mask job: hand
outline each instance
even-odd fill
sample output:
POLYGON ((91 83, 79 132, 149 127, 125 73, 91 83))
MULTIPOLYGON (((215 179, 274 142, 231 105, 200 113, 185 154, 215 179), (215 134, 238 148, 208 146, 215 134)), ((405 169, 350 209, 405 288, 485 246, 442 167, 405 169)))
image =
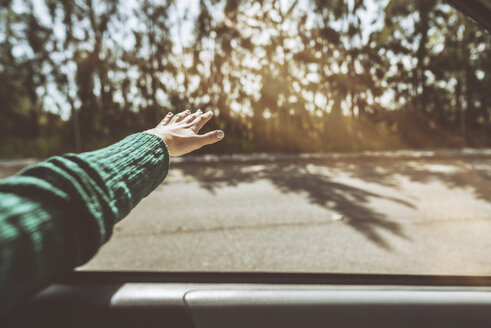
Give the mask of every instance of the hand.
POLYGON ((163 139, 167 145, 170 155, 174 157, 183 155, 205 146, 220 141, 224 136, 224 132, 220 130, 216 130, 202 135, 198 134, 199 130, 210 120, 213 115, 211 111, 204 113, 199 110, 192 114, 188 109, 175 115, 168 113, 160 123, 154 128, 143 132, 153 134, 163 139))

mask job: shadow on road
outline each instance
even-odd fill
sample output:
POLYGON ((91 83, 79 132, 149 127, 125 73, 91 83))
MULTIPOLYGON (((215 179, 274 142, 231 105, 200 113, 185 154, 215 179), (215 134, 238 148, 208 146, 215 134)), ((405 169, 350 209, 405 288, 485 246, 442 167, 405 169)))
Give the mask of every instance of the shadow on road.
MULTIPOLYGON (((351 177, 362 179, 367 182, 371 182, 395 188, 399 188, 397 177, 404 177, 413 182, 417 182, 425 184, 435 181, 440 183, 450 189, 461 188, 467 188, 473 191, 476 198, 483 200, 487 202, 491 202, 491 169, 489 165, 490 161, 484 162, 481 169, 476 168, 476 160, 446 159, 445 160, 437 159, 434 160, 429 159, 425 160, 409 161, 396 160, 394 161, 372 161, 358 165, 359 164, 344 165, 342 169, 350 174, 351 177)), ((344 164, 336 164, 337 168, 344 164)))
POLYGON ((418 161, 384 160, 371 160, 360 162, 346 162, 319 160, 307 160, 271 162, 239 163, 209 163, 205 165, 193 163, 181 163, 175 167, 183 173, 196 179, 202 187, 213 193, 218 188, 225 186, 236 186, 242 183, 248 183, 261 179, 269 181, 275 185, 282 193, 302 193, 306 194, 310 202, 337 212, 349 219, 345 222, 376 245, 390 251, 391 247, 382 234, 382 230, 403 238, 408 239, 399 223, 393 221, 384 214, 377 211, 370 202, 374 199, 387 200, 411 208, 417 208, 417 204, 398 198, 379 194, 350 185, 333 181, 334 175, 329 175, 321 172, 317 173, 307 169, 308 164, 320 167, 327 167, 333 172, 340 171, 352 178, 398 189, 402 189, 398 184, 401 176, 413 182, 428 183, 432 181, 438 181, 448 188, 471 188, 478 198, 491 202, 491 177, 485 173, 474 170, 466 163, 462 161, 450 161, 446 163, 439 162, 433 164, 431 160, 418 161))
POLYGON ((370 198, 378 198, 387 199, 409 207, 414 207, 411 203, 395 198, 381 195, 351 186, 333 181, 331 177, 320 173, 312 173, 305 169, 305 163, 283 163, 276 164, 267 163, 258 170, 249 170, 253 164, 216 164, 208 165, 189 163, 183 163, 173 168, 181 170, 183 174, 191 176, 197 180, 202 187, 213 193, 218 188, 225 186, 236 186, 242 183, 248 183, 261 179, 270 181, 283 193, 306 193, 310 202, 340 213, 348 219, 347 223, 377 245, 386 249, 390 249, 390 245, 385 241, 378 229, 386 230, 401 237, 406 238, 399 224, 388 220, 384 215, 369 207, 370 198))

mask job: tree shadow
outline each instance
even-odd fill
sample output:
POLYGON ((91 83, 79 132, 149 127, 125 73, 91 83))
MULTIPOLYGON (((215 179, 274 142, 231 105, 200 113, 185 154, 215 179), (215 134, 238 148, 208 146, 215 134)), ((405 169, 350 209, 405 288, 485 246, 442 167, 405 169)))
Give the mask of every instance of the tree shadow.
POLYGON ((174 166, 184 174, 191 176, 199 182, 202 188, 214 193, 216 189, 226 186, 236 186, 242 183, 250 183, 260 179, 269 181, 283 193, 294 193, 307 195, 309 202, 339 213, 347 219, 346 223, 379 247, 390 250, 391 247, 381 232, 385 231, 408 240, 401 225, 376 209, 371 200, 384 200, 398 204, 408 208, 416 208, 415 203, 402 199, 377 193, 336 181, 335 176, 337 170, 350 177, 365 182, 402 190, 400 177, 408 181, 426 184, 436 181, 450 189, 465 188, 472 190, 476 198, 491 203, 491 171, 489 158, 449 158, 411 159, 397 158, 345 160, 321 159, 300 159, 264 160, 250 161, 242 163, 236 161, 203 163, 183 162, 174 166), (319 172, 307 169, 308 165, 328 167, 331 173, 319 172))
MULTIPOLYGON (((372 160, 364 161, 362 165, 346 165, 346 163, 338 163, 330 162, 328 165, 334 168, 338 168, 353 178, 361 179, 367 182, 375 183, 393 188, 400 189, 398 177, 405 177, 408 181, 427 184, 433 181, 439 182, 449 189, 467 188, 471 190, 477 199, 491 203, 491 159, 483 157, 481 158, 459 158, 404 160, 372 160)), ((320 164, 327 165, 325 162, 320 164)))
POLYGON ((191 176, 199 182, 201 187, 212 193, 217 189, 226 186, 236 186, 242 183, 250 183, 261 179, 269 181, 283 193, 289 193, 306 194, 309 202, 343 215, 347 224, 378 246, 391 251, 391 246, 383 236, 381 231, 386 231, 402 238, 408 239, 399 223, 392 221, 384 214, 377 211, 369 202, 374 199, 381 199, 390 201, 414 209, 414 205, 407 201, 393 197, 379 194, 335 181, 328 175, 321 173, 315 173, 306 169, 306 165, 311 162, 302 160, 300 161, 284 161, 274 162, 262 161, 242 163, 229 162, 225 163, 195 163, 185 162, 174 165, 173 169, 178 169, 185 175, 191 176))

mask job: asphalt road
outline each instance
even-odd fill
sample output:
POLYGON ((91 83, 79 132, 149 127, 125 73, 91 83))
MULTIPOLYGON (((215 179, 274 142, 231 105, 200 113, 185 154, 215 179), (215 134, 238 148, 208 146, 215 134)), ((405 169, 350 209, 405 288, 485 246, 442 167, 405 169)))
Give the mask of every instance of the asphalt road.
POLYGON ((399 157, 370 156, 308 159, 294 156, 272 160, 264 158, 244 160, 193 161, 174 163, 166 180, 155 192, 141 202, 128 217, 116 226, 112 239, 100 251, 97 256, 79 270, 250 271, 397 273, 420 274, 491 274, 491 156, 399 157))

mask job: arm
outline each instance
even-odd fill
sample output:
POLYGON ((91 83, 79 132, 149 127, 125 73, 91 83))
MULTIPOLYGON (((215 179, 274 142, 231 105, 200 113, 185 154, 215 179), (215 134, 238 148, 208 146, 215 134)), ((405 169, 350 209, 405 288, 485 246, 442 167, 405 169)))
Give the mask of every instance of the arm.
POLYGON ((175 116, 169 115, 154 129, 132 135, 111 146, 91 152, 53 157, 45 162, 30 167, 0 183, 0 314, 41 289, 56 277, 88 261, 111 236, 113 225, 125 216, 163 181, 168 171, 170 155, 180 155, 217 141, 221 131, 214 131, 202 136, 196 133, 211 118, 211 114, 184 112, 175 116))

